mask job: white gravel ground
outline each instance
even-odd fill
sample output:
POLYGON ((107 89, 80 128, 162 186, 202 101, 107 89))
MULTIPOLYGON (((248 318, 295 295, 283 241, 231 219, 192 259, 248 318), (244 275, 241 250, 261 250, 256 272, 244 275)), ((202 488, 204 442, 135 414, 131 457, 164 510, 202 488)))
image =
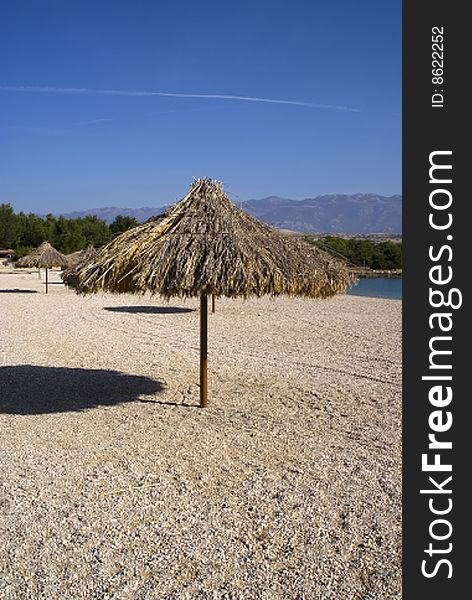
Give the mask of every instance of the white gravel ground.
POLYGON ((283 599, 390 600, 401 597, 401 301, 342 296, 320 302, 296 299, 218 300, 216 314, 209 314, 210 404, 206 410, 198 409, 198 301, 164 303, 160 298, 102 295, 82 298, 54 283, 46 296, 36 274, 0 274, 1 331, 0 360, 0 598, 57 600, 104 599, 283 599))

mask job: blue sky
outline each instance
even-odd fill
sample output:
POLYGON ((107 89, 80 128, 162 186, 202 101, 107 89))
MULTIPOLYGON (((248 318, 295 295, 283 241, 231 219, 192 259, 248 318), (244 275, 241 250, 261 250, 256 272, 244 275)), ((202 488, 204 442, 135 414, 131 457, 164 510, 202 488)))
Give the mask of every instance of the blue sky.
POLYGON ((289 0, 218 1, 112 0, 7 0, 0 3, 0 202, 10 202, 16 211, 63 212, 101 206, 160 206, 184 195, 193 177, 208 176, 221 180, 234 200, 276 195, 299 199, 325 193, 375 192, 387 195, 401 193, 401 2, 289 0), (284 103, 201 97, 207 95, 233 96, 288 101, 284 103), (104 93, 108 91, 176 93, 197 97, 104 93))

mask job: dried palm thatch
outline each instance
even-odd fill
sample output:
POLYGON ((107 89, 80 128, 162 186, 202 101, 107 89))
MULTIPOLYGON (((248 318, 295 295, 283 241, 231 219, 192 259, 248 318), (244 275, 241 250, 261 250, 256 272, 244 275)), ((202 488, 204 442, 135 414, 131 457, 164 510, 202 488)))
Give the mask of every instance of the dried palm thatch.
POLYGON ((24 257, 17 262, 18 266, 26 267, 45 268, 45 290, 48 294, 48 269, 54 267, 68 267, 68 262, 67 257, 58 251, 48 242, 44 241, 40 246, 24 257))
POLYGON ((79 292, 89 293, 103 290, 118 293, 140 293, 149 292, 169 298, 174 296, 187 297, 209 294, 232 297, 257 295, 298 295, 310 297, 327 297, 345 290, 352 282, 352 277, 346 267, 326 253, 300 240, 289 238, 237 208, 225 195, 221 184, 206 179, 195 181, 187 195, 163 215, 125 232, 104 247, 92 262, 79 271, 79 292))
POLYGON ((81 269, 87 264, 95 259, 99 251, 92 246, 88 246, 87 248, 67 255, 68 263, 69 267, 61 273, 62 280, 70 287, 76 288, 79 284, 77 273, 81 269))
POLYGON ((28 254, 19 259, 15 262, 15 266, 18 267, 31 267, 30 260, 37 254, 38 248, 37 248, 33 250, 28 254))
POLYGON ((88 261, 95 257, 98 253, 97 249, 90 245, 86 248, 66 255, 68 262, 68 267, 74 267, 80 264, 88 261))
POLYGON ((104 247, 92 261, 76 271, 76 279, 65 282, 81 293, 91 293, 104 290, 115 293, 146 293, 159 294, 168 299, 172 297, 201 297, 201 406, 206 405, 206 359, 207 295, 235 297, 243 297, 268 295, 277 296, 282 295, 326 298, 344 290, 353 282, 353 277, 344 265, 327 254, 301 240, 288 238, 235 206, 225 195, 222 184, 208 179, 199 179, 192 184, 187 195, 161 215, 120 235, 104 247))
POLYGON ((48 242, 44 241, 40 246, 18 261, 18 266, 47 268, 58 267, 64 267, 68 265, 67 257, 58 251, 48 242))

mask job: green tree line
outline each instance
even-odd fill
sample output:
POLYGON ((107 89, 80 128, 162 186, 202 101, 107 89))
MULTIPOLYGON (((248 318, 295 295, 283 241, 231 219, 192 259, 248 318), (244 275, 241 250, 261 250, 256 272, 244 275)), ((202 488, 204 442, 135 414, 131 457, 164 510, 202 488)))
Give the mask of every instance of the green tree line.
POLYGON ((70 219, 63 217, 56 217, 50 214, 43 218, 31 213, 27 214, 21 212, 16 214, 10 204, 0 204, 0 249, 13 249, 17 259, 27 254, 46 240, 62 253, 67 254, 86 248, 90 245, 98 247, 108 242, 115 236, 139 224, 135 218, 119 215, 109 226, 105 221, 93 216, 70 219))
POLYGON ((309 241, 324 250, 339 258, 340 256, 345 258, 352 264, 356 266, 382 270, 402 268, 402 243, 389 241, 381 242, 380 243, 362 239, 346 238, 328 236, 323 238, 317 239, 310 238, 309 241))

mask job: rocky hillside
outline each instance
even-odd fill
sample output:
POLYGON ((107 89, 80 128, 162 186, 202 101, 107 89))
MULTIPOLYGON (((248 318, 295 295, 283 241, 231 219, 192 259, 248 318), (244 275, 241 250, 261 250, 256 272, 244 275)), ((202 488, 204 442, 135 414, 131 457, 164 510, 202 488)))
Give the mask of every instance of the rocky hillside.
MULTIPOLYGON (((388 197, 369 193, 360 193, 352 195, 332 194, 297 200, 272 196, 262 199, 237 202, 243 209, 259 219, 280 228, 299 232, 310 233, 320 232, 327 233, 356 233, 360 234, 381 233, 390 233, 394 234, 402 232, 402 197, 398 195, 388 197)), ((65 214, 66 217, 73 218, 93 214, 111 224, 117 215, 132 216, 141 222, 163 211, 162 207, 148 208, 129 208, 107 207, 65 214)))

